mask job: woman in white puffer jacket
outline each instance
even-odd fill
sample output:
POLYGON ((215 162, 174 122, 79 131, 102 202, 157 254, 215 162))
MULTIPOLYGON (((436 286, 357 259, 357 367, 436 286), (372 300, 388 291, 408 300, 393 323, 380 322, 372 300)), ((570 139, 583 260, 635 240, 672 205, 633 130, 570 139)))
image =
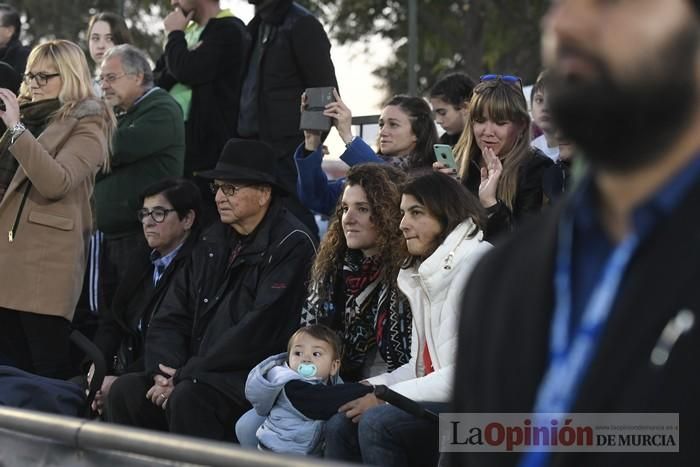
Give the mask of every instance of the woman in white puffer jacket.
MULTIPOLYGON (((446 403, 451 399, 456 359, 458 323, 462 289, 474 266, 491 245, 483 240, 484 214, 478 200, 457 181, 441 173, 433 173, 412 180, 402 188, 401 210, 404 215, 400 225, 410 257, 398 277, 398 285, 409 300, 413 313, 411 353, 410 361, 394 371, 371 378, 365 382, 374 385, 383 384, 415 401, 446 403)), ((416 465, 435 465, 438 453, 437 426, 379 401, 372 393, 344 405, 326 426, 326 457, 378 465, 406 465, 419 461, 416 465)))
POLYGON ((426 233, 417 231, 426 223, 438 222, 428 213, 426 207, 412 195, 404 193, 402 199, 402 210, 404 214, 401 227, 407 240, 408 251, 415 255, 411 265, 400 271, 398 278, 399 289, 408 297, 413 311, 411 358, 409 362, 392 372, 371 378, 367 381, 373 385, 383 384, 407 397, 417 401, 446 402, 450 400, 453 383, 453 370, 456 359, 458 318, 463 286, 477 261, 492 246, 483 240, 483 233, 471 218, 464 220, 451 230, 442 243, 422 262, 418 252, 431 250, 429 242, 422 237, 426 233), (432 372, 425 371, 425 351, 429 353, 432 372))

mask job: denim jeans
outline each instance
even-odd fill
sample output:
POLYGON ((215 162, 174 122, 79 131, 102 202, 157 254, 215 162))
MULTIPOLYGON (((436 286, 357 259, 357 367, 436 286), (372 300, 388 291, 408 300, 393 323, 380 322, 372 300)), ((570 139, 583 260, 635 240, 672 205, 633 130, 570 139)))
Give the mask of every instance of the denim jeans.
MULTIPOLYGON (((424 466, 437 465, 439 456, 438 424, 430 421, 419 419, 396 407, 387 404, 383 404, 366 411, 361 417, 359 423, 355 424, 342 413, 334 415, 326 424, 326 439, 325 458, 385 466, 424 466)), ((423 404, 435 411, 446 408, 446 404, 423 404)))

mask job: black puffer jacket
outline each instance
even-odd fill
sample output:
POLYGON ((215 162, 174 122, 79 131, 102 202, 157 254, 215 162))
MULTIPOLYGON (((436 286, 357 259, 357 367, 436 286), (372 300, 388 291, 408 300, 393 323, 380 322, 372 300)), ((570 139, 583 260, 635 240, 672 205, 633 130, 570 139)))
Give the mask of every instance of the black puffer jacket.
POLYGON ((169 291, 150 323, 146 339, 146 371, 155 374, 159 363, 178 369, 174 377, 175 384, 182 380, 201 381, 226 394, 242 394, 246 376, 254 366, 268 356, 285 351, 288 338, 299 326, 301 307, 306 296, 307 277, 315 252, 315 245, 305 226, 275 200, 258 228, 245 239, 241 251, 228 267, 231 245, 239 240, 228 225, 216 223, 203 234, 191 255, 191 262, 178 272, 169 291))

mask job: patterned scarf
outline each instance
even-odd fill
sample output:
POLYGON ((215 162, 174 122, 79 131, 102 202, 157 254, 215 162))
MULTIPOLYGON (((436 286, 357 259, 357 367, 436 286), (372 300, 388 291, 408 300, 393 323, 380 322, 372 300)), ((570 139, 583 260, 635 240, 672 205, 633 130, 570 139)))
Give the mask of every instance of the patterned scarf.
POLYGON ((342 269, 338 274, 327 278, 326 288, 328 292, 325 297, 320 297, 318 284, 311 284, 309 296, 302 310, 302 325, 321 323, 329 326, 341 336, 344 348, 341 375, 344 380, 356 380, 360 378, 362 369, 366 363, 367 354, 376 347, 380 355, 391 371, 408 362, 410 357, 411 313, 408 301, 398 289, 395 283, 389 284, 380 281, 382 269, 382 261, 380 257, 365 258, 359 251, 349 250, 345 256, 342 269), (341 282, 338 288, 338 278, 341 282))

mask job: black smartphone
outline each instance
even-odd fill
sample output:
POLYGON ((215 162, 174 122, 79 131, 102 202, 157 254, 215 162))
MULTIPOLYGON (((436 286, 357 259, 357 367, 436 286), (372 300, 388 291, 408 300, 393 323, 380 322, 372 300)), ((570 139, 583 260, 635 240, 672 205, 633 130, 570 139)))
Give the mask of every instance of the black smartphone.
POLYGON ((316 87, 305 89, 306 98, 306 105, 301 114, 300 125, 300 130, 329 131, 331 126, 331 119, 323 114, 326 105, 336 100, 333 94, 334 87, 316 87))

